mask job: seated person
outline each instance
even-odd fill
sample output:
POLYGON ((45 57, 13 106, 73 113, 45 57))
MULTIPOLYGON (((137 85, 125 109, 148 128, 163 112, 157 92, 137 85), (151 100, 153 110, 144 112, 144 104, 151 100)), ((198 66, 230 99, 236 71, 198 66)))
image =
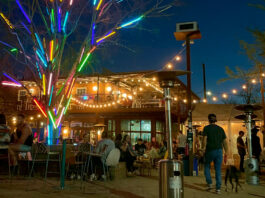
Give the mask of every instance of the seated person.
POLYGON ((144 155, 146 148, 145 144, 143 144, 143 141, 140 137, 137 141, 137 144, 135 146, 135 150, 137 154, 137 155, 142 156, 144 155))
POLYGON ((165 154, 167 150, 167 142, 166 141, 162 141, 161 144, 160 148, 159 149, 158 154, 160 158, 164 158, 165 154))
MULTIPOLYGON (((107 132, 103 131, 101 137, 102 139, 98 142, 95 149, 95 153, 100 154, 101 154, 101 157, 99 157, 93 156, 92 158, 93 164, 96 170, 97 168, 99 172, 98 175, 101 175, 102 178, 105 179, 105 175, 102 174, 103 170, 102 171, 103 164, 105 164, 107 157, 111 151, 115 148, 115 145, 113 141, 107 137, 107 132)), ((90 178, 91 180, 95 179, 96 175, 95 174, 95 170, 94 170, 90 178)))
POLYGON ((134 151, 131 144, 131 140, 129 135, 125 135, 123 139, 121 149, 122 155, 126 156, 125 157, 124 161, 126 162, 126 166, 128 173, 128 175, 132 175, 135 170, 136 170, 134 166, 133 167, 134 162, 136 159, 137 154, 134 151))
POLYGON ((10 156, 11 166, 16 166, 17 164, 17 153, 22 152, 29 152, 33 143, 33 136, 32 131, 29 125, 25 123, 25 116, 22 114, 18 114, 17 119, 18 124, 17 127, 15 134, 13 135, 14 141, 14 143, 9 145, 8 151, 9 151, 10 156))
POLYGON ((10 141, 10 130, 7 126, 6 123, 6 119, 4 114, 0 114, 0 144, 8 144, 10 141))

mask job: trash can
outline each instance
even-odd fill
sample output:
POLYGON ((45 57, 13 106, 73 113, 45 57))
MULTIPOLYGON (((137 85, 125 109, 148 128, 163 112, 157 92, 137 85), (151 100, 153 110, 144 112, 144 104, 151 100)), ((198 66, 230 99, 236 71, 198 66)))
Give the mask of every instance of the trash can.
POLYGON ((183 178, 183 164, 181 161, 175 160, 171 160, 167 159, 165 160, 160 160, 159 163, 159 177, 160 175, 159 184, 159 197, 162 198, 182 198, 184 197, 183 178))
POLYGON ((249 158, 244 161, 245 176, 246 178, 246 183, 252 185, 258 185, 259 183, 259 169, 258 160, 254 158, 249 158))

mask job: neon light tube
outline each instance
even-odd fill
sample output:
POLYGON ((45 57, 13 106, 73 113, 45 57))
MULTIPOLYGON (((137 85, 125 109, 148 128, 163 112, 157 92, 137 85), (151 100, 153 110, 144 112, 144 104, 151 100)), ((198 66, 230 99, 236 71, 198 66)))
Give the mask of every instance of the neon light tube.
POLYGON ((63 90, 64 86, 65 83, 63 83, 62 87, 60 89, 57 93, 56 95, 58 96, 61 92, 63 90))
POLYGON ((31 34, 31 33, 27 26, 22 22, 21 23, 25 29, 26 29, 29 34, 31 34))
POLYGON ((26 13, 23 8, 19 1, 20 0, 16 0, 16 2, 18 5, 23 14, 29 23, 31 23, 31 21, 26 13))
POLYGON ((45 80, 46 82, 45 75, 46 74, 43 74, 43 95, 46 95, 46 87, 45 80))
POLYGON ((3 18, 6 23, 10 28, 10 29, 14 29, 13 25, 11 23, 5 16, 1 11, 0 14, 2 18, 3 18))
POLYGON ((61 122, 62 117, 64 113, 65 108, 65 106, 62 110, 58 120, 57 121, 57 126, 58 128, 61 122))
POLYGON ((92 28, 91 40, 91 44, 94 45, 94 41, 95 37, 94 39, 95 35, 94 37, 95 33, 95 23, 93 23, 92 28))
POLYGON ((102 3, 102 0, 100 0, 97 6, 96 10, 98 11, 102 3))
POLYGON ((60 108, 63 100, 64 99, 64 95, 62 95, 58 108, 58 112, 60 108))
POLYGON ((38 63, 36 61, 36 65, 37 69, 40 79, 42 79, 42 77, 38 63))
POLYGON ((15 48, 13 48, 9 51, 14 52, 18 50, 19 49, 15 48))
POLYGON ((49 79, 48 90, 48 95, 50 95, 50 91, 51 87, 52 75, 54 74, 50 73, 49 79))
POLYGON ((52 39, 50 42, 50 61, 54 60, 53 59, 53 54, 54 42, 52 39))
POLYGON ((44 59, 40 53, 39 48, 38 50, 37 48, 36 53, 46 68, 47 66, 47 62, 45 58, 44 59))
POLYGON ((63 25, 63 31, 65 34, 66 30, 66 28, 65 30, 67 21, 68 20, 69 12, 67 10, 65 17, 63 25))
POLYGON ((23 85, 19 84, 12 82, 6 81, 2 81, 2 85, 6 86, 19 87, 23 87, 21 86, 23 85))
POLYGON ((58 19, 58 32, 61 32, 61 8, 58 8, 58 15, 57 13, 58 19))
POLYGON ((67 102, 67 104, 65 108, 64 115, 65 115, 69 106, 72 96, 73 95, 71 95, 67 102))
POLYGON ((47 114, 46 113, 40 105, 38 101, 37 101, 35 97, 33 100, 36 105, 44 116, 45 117, 47 118, 47 114))
POLYGON ((53 92, 53 87, 52 85, 51 92, 49 102, 49 107, 51 104, 53 92))
POLYGON ((78 70, 78 72, 80 72, 88 59, 91 54, 90 52, 89 52, 83 61, 78 70))
POLYGON ((5 76, 15 83, 21 85, 22 87, 22 84, 17 81, 5 73, 3 72, 4 77, 5 76))
POLYGON ((134 23, 135 23, 141 20, 144 16, 143 15, 131 21, 125 23, 121 25, 121 28, 123 28, 133 24, 134 23))
POLYGON ((1 43, 11 48, 15 48, 13 46, 9 45, 9 44, 2 41, 0 41, 0 43, 1 43))
POLYGON ((54 9, 52 7, 51 14, 51 21, 54 26, 54 9))
POLYGON ((49 117, 52 122, 54 128, 56 129, 57 127, 55 123, 55 121, 53 117, 51 112, 50 111, 49 109, 48 113, 49 117))
POLYGON ((73 78, 71 85, 69 88, 67 97, 68 99, 70 95, 73 87, 74 81, 75 83, 75 78, 73 78))
POLYGON ((97 0, 94 0, 93 5, 95 6, 97 4, 97 0))
POLYGON ((83 47, 79 61, 80 64, 81 59, 82 59, 85 47, 83 47))
POLYGON ((70 0, 69 6, 70 5, 71 6, 73 2, 73 0, 70 0))
POLYGON ((39 45, 39 47, 40 47, 43 54, 45 54, 45 52, 41 41, 37 33, 35 33, 35 36, 39 45))
POLYGON ((97 44, 107 38, 115 34, 117 32, 113 31, 111 32, 97 40, 97 42, 96 40, 97 44))

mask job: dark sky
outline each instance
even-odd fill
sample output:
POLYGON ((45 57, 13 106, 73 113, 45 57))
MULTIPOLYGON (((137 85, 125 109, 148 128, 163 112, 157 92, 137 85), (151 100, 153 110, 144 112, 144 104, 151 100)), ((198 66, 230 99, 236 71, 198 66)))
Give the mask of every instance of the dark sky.
MULTIPOLYGON (((160 69, 178 53, 182 48, 182 41, 176 41, 173 35, 176 26, 176 22, 198 21, 202 35, 202 40, 195 40, 195 42, 191 47, 192 79, 192 85, 193 91, 201 96, 203 88, 202 79, 202 63, 206 63, 207 89, 215 93, 230 92, 232 88, 238 88, 242 84, 238 81, 232 81, 225 83, 217 84, 217 80, 226 77, 225 70, 225 66, 229 66, 234 69, 235 65, 245 69, 251 68, 252 64, 245 55, 240 47, 239 41, 243 40, 250 42, 254 41, 251 35, 247 28, 264 28, 264 22, 265 12, 248 5, 250 3, 260 2, 253 0, 185 0, 183 5, 173 10, 168 10, 168 13, 173 12, 175 16, 158 18, 145 18, 136 28, 123 31, 119 38, 119 42, 135 51, 133 52, 119 48, 113 48, 112 57, 107 60, 105 67, 117 72, 124 71, 131 71, 160 69)), ((185 69, 186 65, 185 60, 185 50, 183 56, 183 61, 175 65, 175 69, 185 69)))

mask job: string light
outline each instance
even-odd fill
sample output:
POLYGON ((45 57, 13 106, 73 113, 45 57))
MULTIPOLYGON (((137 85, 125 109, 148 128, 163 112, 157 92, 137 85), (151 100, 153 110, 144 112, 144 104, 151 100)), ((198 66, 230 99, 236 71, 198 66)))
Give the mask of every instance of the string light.
POLYGON ((223 96, 222 97, 225 99, 229 98, 227 97, 229 96, 225 93, 221 95, 223 96))
POLYGON ((252 79, 251 81, 254 85, 255 84, 257 83, 256 79, 252 79))
POLYGON ((193 103, 196 104, 197 102, 197 100, 193 100, 193 103))
POLYGON ((181 57, 180 56, 176 56, 175 60, 176 58, 176 61, 180 61, 181 59, 181 57))
POLYGON ((202 99, 203 103, 207 103, 207 99, 203 99, 203 101, 202 99))
POLYGON ((262 73, 261 76, 264 77, 265 77, 265 73, 262 73))
POLYGON ((246 85, 242 85, 242 89, 245 89, 243 90, 247 89, 247 86, 246 85))
POLYGON ((233 94, 237 94, 237 90, 235 89, 233 89, 232 92, 233 94))
POLYGON ((212 99, 213 101, 217 101, 217 97, 214 96, 212 99))
POLYGON ((113 91, 111 90, 113 89, 109 86, 105 89, 109 92, 113 91))
POLYGON ((207 94, 209 96, 213 95, 212 94, 212 92, 211 91, 207 91, 206 95, 207 94))
POLYGON ((173 67, 171 63, 167 64, 167 69, 172 69, 173 67))
POLYGON ((93 91, 97 91, 98 89, 98 87, 97 86, 93 86, 92 90, 93 88, 93 91))

